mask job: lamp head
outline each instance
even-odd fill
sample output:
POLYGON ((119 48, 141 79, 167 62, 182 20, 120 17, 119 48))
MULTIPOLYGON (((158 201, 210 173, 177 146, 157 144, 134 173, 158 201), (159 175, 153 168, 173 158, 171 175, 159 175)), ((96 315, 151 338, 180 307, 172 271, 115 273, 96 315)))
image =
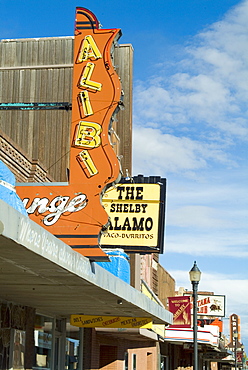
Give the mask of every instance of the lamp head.
POLYGON ((199 282, 201 277, 201 272, 198 267, 196 263, 196 261, 194 261, 194 264, 192 268, 189 273, 190 280, 192 283, 195 282, 199 282))

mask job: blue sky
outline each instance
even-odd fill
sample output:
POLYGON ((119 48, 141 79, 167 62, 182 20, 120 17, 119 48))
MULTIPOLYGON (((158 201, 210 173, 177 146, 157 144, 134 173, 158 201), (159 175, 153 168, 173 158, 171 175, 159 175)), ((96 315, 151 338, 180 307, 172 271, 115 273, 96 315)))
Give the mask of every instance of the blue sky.
POLYGON ((1 39, 73 35, 75 8, 80 5, 93 11, 104 28, 121 28, 123 34, 119 43, 131 43, 134 48, 134 129, 133 174, 156 175, 168 178, 167 198, 165 254, 160 257, 160 262, 176 280, 177 286, 191 289, 188 274, 195 259, 203 274, 199 289, 226 295, 226 316, 235 313, 241 316, 242 339, 248 350, 248 240, 247 236, 248 202, 247 134, 248 62, 248 1, 224 0, 157 0, 153 1, 127 0, 121 3, 105 0, 78 1, 70 0, 34 2, 30 0, 13 2, 0 0, 1 15, 0 34, 1 39))

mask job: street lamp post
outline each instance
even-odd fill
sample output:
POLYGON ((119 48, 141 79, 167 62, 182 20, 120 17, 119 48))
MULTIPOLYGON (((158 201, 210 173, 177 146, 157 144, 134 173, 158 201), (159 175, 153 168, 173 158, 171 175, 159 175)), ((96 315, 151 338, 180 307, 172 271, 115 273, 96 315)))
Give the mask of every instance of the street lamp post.
POLYGON ((235 370, 237 370, 237 345, 238 333, 236 330, 234 333, 233 331, 234 343, 234 348, 235 364, 235 370))
POLYGON ((245 366, 243 365, 245 365, 244 358, 244 351, 245 347, 243 343, 241 346, 242 356, 242 370, 245 366))
POLYGON ((201 273, 195 261, 194 260, 194 264, 192 268, 189 273, 191 284, 192 282, 193 298, 193 333, 194 353, 194 357, 193 368, 194 370, 198 370, 198 353, 197 332, 197 294, 199 281, 200 281, 201 273))

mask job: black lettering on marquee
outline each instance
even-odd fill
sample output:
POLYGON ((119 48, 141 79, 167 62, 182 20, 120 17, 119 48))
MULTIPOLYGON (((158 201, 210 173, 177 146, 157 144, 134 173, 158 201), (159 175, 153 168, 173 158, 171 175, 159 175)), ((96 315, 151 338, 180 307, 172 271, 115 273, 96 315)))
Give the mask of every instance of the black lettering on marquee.
POLYGON ((146 218, 142 217, 139 219, 135 217, 132 218, 132 222, 127 216, 122 224, 119 223, 119 217, 114 217, 114 220, 113 225, 111 221, 110 222, 109 230, 115 230, 142 231, 147 230, 145 231, 150 231, 153 227, 153 219, 150 217, 146 218))
POLYGON ((119 192, 118 200, 119 199, 123 200, 123 193, 125 194, 124 199, 127 200, 131 199, 132 200, 142 200, 143 198, 143 187, 139 186, 138 187, 132 186, 118 186, 117 188, 117 192, 119 192))
POLYGON ((130 223, 128 217, 127 216, 122 227, 122 230, 129 230, 129 231, 133 229, 131 228, 130 223))
POLYGON ((146 213, 146 209, 148 206, 148 204, 144 204, 122 203, 112 203, 110 207, 110 211, 111 213, 115 212, 120 213, 146 213))
POLYGON ((142 217, 139 222, 139 223, 138 225, 137 218, 133 218, 133 230, 136 231, 136 230, 143 231, 144 229, 143 222, 144 224, 144 217, 142 217))

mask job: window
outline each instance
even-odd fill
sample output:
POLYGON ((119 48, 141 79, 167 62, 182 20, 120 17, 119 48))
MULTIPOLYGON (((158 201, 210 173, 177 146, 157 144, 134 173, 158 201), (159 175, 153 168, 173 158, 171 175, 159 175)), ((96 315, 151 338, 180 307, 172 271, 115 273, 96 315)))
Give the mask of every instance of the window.
POLYGON ((51 318, 40 315, 36 315, 35 322, 34 339, 35 337, 35 363, 33 367, 34 370, 43 369, 51 369, 52 365, 52 359, 51 355, 52 351, 52 333, 53 319, 51 318))
POLYGON ((128 352, 125 352, 124 357, 124 370, 128 370, 128 352))
POLYGON ((132 354, 132 370, 136 370, 136 354, 132 354))
POLYGON ((161 370, 167 370, 168 368, 168 358, 167 356, 163 356, 161 355, 160 359, 161 358, 160 362, 161 366, 161 370))
POLYGON ((80 342, 80 328, 75 327, 71 326, 69 322, 67 322, 66 329, 66 366, 65 368, 69 370, 74 369, 72 370, 76 370, 79 368, 80 342))

